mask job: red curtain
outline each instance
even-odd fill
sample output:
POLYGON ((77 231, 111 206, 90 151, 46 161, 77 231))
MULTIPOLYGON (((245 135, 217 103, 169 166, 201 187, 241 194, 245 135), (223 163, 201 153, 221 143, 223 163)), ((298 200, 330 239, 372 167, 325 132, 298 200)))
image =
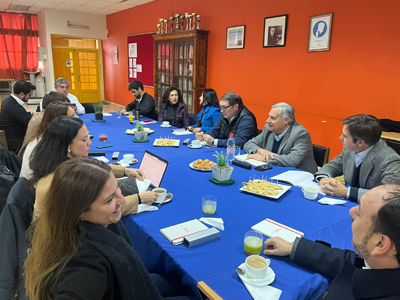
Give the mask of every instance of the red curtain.
POLYGON ((23 72, 27 70, 36 70, 38 66, 38 56, 37 52, 38 48, 38 40, 37 15, 4 13, 0 12, 0 79, 12 79, 19 80, 23 79, 23 72))

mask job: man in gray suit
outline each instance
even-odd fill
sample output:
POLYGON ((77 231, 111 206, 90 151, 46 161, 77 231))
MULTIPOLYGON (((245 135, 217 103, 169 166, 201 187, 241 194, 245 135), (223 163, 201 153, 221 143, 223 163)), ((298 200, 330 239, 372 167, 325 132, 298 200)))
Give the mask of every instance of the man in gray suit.
POLYGON ((327 194, 338 197, 345 197, 351 201, 359 202, 361 197, 370 189, 383 184, 400 184, 400 156, 382 140, 380 138, 382 133, 381 124, 375 116, 359 114, 343 120, 343 129, 341 137, 344 149, 336 158, 323 166, 315 175, 320 184, 322 191, 327 194), (352 186, 347 187, 335 179, 335 177, 344 174, 345 183, 352 186))
POLYGON ((309 132, 303 126, 296 122, 294 114, 294 107, 285 103, 279 103, 272 106, 267 122, 262 133, 247 142, 244 146, 244 152, 249 153, 248 158, 252 158, 261 161, 265 161, 271 165, 295 167, 313 173, 317 172, 317 168, 313 154, 313 148, 309 132))

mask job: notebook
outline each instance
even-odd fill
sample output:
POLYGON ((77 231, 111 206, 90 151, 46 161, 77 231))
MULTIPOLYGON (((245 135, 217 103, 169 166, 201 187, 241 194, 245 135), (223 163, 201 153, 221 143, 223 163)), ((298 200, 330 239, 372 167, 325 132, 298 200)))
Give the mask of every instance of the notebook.
POLYGON ((296 237, 303 237, 304 233, 277 222, 270 219, 266 219, 251 227, 252 230, 260 233, 266 236, 271 238, 274 237, 280 237, 285 240, 289 242, 293 243, 296 237))
POLYGON ((209 229, 208 227, 203 224, 203 223, 196 219, 189 221, 161 229, 160 231, 173 245, 177 245, 183 243, 184 238, 190 235, 209 229))
MULTIPOLYGON (((169 162, 162 158, 147 150, 146 149, 142 158, 141 163, 139 167, 145 174, 147 179, 152 180, 148 190, 151 190, 155 188, 160 187, 161 183, 166 171, 169 162)), ((123 196, 126 196, 138 193, 138 189, 136 184, 136 180, 131 178, 125 177, 117 179, 118 184, 121 190, 123 196)))

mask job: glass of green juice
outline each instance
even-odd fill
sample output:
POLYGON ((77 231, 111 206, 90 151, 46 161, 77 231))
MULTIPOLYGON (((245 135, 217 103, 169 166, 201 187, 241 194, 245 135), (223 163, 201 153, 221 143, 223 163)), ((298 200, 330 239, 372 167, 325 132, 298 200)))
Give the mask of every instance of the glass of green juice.
POLYGON ((217 199, 215 196, 211 195, 207 195, 202 197, 202 210, 204 214, 214 214, 216 211, 217 203, 217 199))
POLYGON ((263 235, 257 232, 253 231, 247 231, 245 235, 244 244, 244 250, 247 255, 258 255, 260 254, 262 250, 263 240, 263 235))

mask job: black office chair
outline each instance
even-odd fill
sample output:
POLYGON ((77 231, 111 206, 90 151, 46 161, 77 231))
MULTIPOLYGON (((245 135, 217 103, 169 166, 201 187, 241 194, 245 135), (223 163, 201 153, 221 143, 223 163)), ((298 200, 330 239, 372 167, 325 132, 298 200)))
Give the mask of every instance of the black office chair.
POLYGON ((82 105, 85 109, 85 113, 95 113, 94 108, 92 103, 81 103, 82 105))
POLYGON ((190 125, 194 125, 197 124, 197 115, 190 113, 189 112, 190 125))
POLYGON ((27 178, 20 177, 12 188, 8 196, 6 205, 0 217, 0 235, 5 242, 0 243, 0 268, 2 271, 2 275, 0 278, 0 299, 29 299, 26 293, 23 274, 24 270, 23 266, 27 256, 27 249, 26 232, 31 223, 32 219, 35 196, 27 189, 27 178))
POLYGON ((313 144, 313 151, 314 159, 318 167, 321 167, 329 161, 329 158, 330 148, 328 148, 321 146, 313 144))
POLYGON ((394 140, 386 139, 386 141, 387 145, 397 152, 400 156, 400 142, 394 140))

